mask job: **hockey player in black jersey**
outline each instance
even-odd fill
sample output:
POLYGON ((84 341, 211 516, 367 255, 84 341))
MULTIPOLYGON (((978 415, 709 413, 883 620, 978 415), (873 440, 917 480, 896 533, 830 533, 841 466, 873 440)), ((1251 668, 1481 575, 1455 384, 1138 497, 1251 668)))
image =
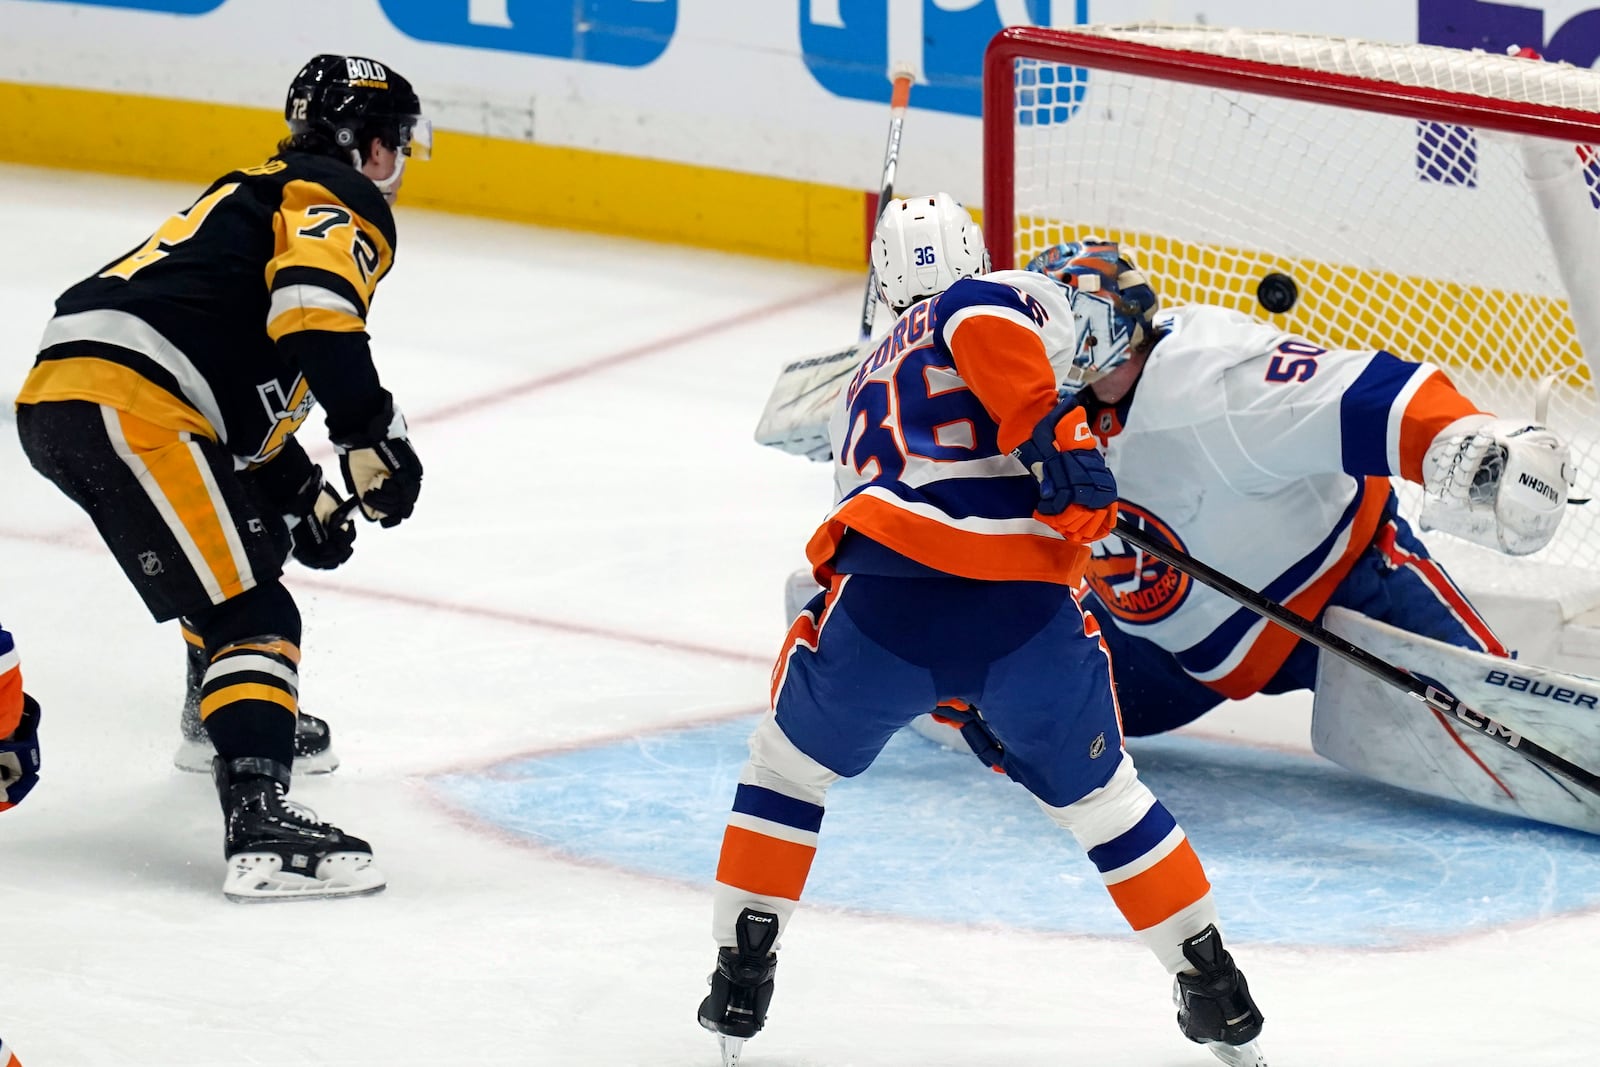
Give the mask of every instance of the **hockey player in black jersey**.
POLYGON ((295 756, 301 624, 296 604, 279 579, 288 556, 319 570, 340 566, 353 553, 355 510, 388 528, 411 516, 423 475, 399 409, 381 384, 369 348, 365 321, 375 289, 393 265, 397 238, 391 208, 408 159, 427 158, 432 132, 409 82, 373 59, 320 54, 293 78, 285 107, 290 134, 265 163, 225 174, 150 237, 62 294, 17 402, 18 432, 31 463, 85 510, 157 621, 178 618, 203 646, 205 666, 198 711, 216 754, 212 767, 225 816, 226 896, 246 900, 371 893, 386 885, 367 844, 284 800, 295 756), (338 455, 348 502, 328 483, 294 436, 319 401, 338 455))

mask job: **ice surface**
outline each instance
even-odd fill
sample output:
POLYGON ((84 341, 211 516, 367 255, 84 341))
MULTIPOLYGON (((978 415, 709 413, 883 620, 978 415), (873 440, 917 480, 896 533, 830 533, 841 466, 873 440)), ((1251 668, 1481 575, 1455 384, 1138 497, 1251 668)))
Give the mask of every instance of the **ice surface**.
MULTIPOLYGON (((240 907, 221 899, 220 821, 209 781, 171 770, 184 664, 176 628, 154 626, 79 512, 30 469, 0 415, 0 617, 16 634, 28 685, 43 701, 44 782, 25 805, 0 817, 0 1031, 29 1067, 715 1065, 715 1042, 692 1022, 710 963, 708 866, 665 867, 650 857, 712 845, 781 631, 781 587, 829 493, 825 470, 750 443, 750 432, 779 363, 850 339, 859 307, 859 277, 649 244, 407 212, 401 203, 399 258, 371 317, 381 371, 407 412, 428 475, 416 518, 395 531, 363 526, 353 562, 331 575, 290 574, 306 620, 303 703, 333 723, 344 765, 334 777, 298 784, 294 797, 373 842, 392 887, 375 899, 240 907), (522 826, 470 799, 552 760, 576 772, 537 795, 554 829, 522 826), (662 753, 663 739, 694 734, 712 747, 686 762, 662 753)), ((1459 810, 1362 786, 1307 758, 1304 700, 1252 701, 1206 720, 1203 741, 1159 741, 1148 763, 1216 870, 1223 914, 1242 916, 1235 947, 1269 1020, 1262 1043, 1279 1067, 1583 1063, 1600 1037, 1593 995, 1600 917, 1580 902, 1594 891, 1593 846, 1498 819, 1463 828, 1459 810), (1432 879, 1408 898, 1433 925, 1405 928, 1380 949, 1274 936, 1272 928, 1338 929, 1321 870, 1337 876, 1346 916, 1393 898, 1406 881, 1394 858, 1432 879), (1257 879, 1238 865, 1280 847, 1292 851, 1305 879, 1257 879)), ((1038 871, 1059 855, 1062 885, 1093 875, 1014 787, 933 746, 899 749, 923 780, 895 814, 895 763, 839 789, 840 860, 819 859, 816 905, 803 907, 787 939, 770 1025, 745 1051, 746 1067, 1119 1064, 1176 1067, 1213 1062, 1176 1035, 1165 976, 1132 938, 1033 921, 1049 901, 1038 871), (938 915, 895 902, 927 889, 926 870, 969 871, 974 890, 1014 880, 1028 915, 1002 901, 938 901, 938 915), (821 881, 852 847, 870 855, 875 834, 894 874, 874 908, 821 881), (1012 850, 979 845, 985 818, 1001 822, 1012 850), (903 840, 890 813, 923 826, 903 840)), ((4 167, 0 172, 0 397, 21 383, 56 292, 142 239, 198 189, 4 167)))

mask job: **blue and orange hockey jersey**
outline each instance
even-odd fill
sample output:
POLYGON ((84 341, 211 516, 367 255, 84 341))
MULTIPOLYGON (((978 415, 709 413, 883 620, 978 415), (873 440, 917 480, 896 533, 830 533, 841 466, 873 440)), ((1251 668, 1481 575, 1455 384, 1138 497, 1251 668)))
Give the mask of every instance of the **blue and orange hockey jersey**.
POLYGON ((6 737, 15 731, 21 720, 23 709, 23 692, 20 665, 11 636, 4 628, 0 628, 0 738, 6 737))
MULTIPOLYGON (((1036 517, 1039 483, 1010 452, 1028 437, 1057 401, 1057 376, 1050 357, 1072 351, 1075 339, 1072 312, 1066 296, 1053 280, 1034 272, 1006 271, 960 280, 943 293, 912 306, 899 319, 841 393, 830 427, 835 463, 836 504, 809 542, 806 552, 819 581, 826 585, 832 577, 831 564, 848 530, 855 531, 916 562, 940 572, 977 579, 1078 583, 1088 560, 1088 548, 1065 537, 1036 517)), ((1068 418, 1056 436, 1062 447, 1080 447, 1068 418)))

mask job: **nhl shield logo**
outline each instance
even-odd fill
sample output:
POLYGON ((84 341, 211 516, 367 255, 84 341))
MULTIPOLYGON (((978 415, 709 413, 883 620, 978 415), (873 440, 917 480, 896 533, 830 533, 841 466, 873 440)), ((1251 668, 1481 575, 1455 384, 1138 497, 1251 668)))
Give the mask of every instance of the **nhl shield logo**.
POLYGON ((1105 734, 1102 732, 1094 738, 1089 747, 1089 755, 1091 759, 1097 759, 1103 754, 1106 748, 1105 734))
POLYGON ((162 573, 163 565, 159 556, 153 551, 140 552, 138 557, 143 573, 148 576, 152 576, 162 573))

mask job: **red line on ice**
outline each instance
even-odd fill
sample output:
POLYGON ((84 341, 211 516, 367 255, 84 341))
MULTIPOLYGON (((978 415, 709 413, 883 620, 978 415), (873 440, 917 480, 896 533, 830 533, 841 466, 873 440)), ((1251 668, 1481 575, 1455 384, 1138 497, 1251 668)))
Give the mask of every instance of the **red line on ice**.
POLYGON ((546 373, 519 383, 508 385, 478 396, 465 398, 421 414, 410 422, 415 425, 438 423, 521 398, 533 392, 572 381, 756 322, 768 317, 801 307, 838 292, 857 283, 835 283, 699 326, 642 343, 579 365, 546 373))

